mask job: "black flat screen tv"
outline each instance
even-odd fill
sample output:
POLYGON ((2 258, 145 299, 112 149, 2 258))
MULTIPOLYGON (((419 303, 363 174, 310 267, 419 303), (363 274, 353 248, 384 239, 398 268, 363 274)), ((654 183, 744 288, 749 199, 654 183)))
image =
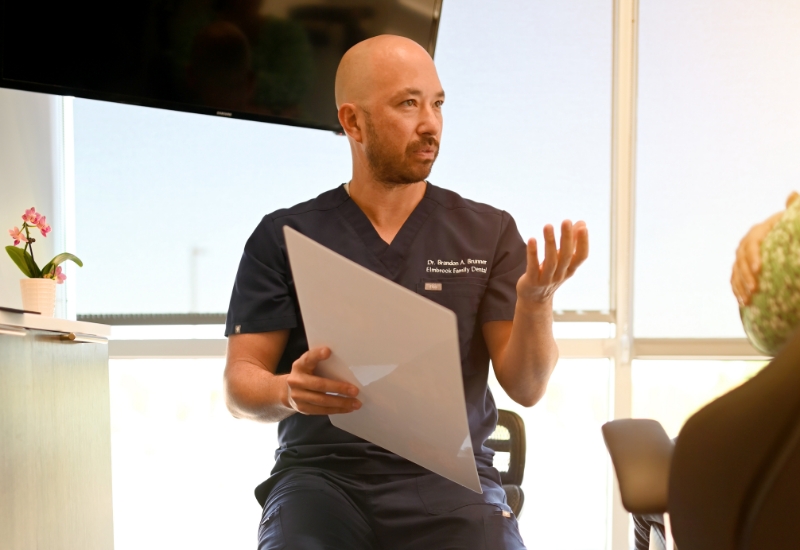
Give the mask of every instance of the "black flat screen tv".
POLYGON ((0 87, 87 98, 221 116, 340 131, 334 100, 334 73, 343 54, 350 46, 373 35, 392 34, 410 37, 434 54, 442 0, 145 0, 129 2, 87 0, 63 1, 0 0, 0 87))

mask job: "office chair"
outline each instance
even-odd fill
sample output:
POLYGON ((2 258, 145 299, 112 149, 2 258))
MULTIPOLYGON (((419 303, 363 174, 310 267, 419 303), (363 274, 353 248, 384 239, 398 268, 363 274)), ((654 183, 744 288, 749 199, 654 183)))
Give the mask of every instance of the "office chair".
POLYGON ((685 423, 673 447, 662 427, 653 420, 618 420, 603 425, 603 434, 613 462, 625 508, 632 513, 655 513, 668 511, 675 543, 680 550, 779 550, 800 548, 800 335, 798 331, 774 360, 752 379, 701 409, 685 423))
POLYGON ((524 472, 526 453, 526 443, 524 423, 519 415, 511 411, 499 409, 498 414, 498 422, 495 430, 485 444, 495 451, 495 466, 500 473, 502 484, 507 496, 508 503, 515 515, 519 518, 524 502, 524 494, 521 488, 524 472))

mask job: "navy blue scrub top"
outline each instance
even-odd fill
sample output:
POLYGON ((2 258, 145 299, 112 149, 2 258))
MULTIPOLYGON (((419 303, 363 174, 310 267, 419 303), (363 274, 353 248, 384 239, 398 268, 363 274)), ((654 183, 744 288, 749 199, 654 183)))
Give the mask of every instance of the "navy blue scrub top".
MULTIPOLYGON (((516 283, 526 268, 526 247, 509 213, 462 198, 458 194, 428 183, 423 197, 390 245, 383 241, 365 214, 340 186, 309 201, 265 216, 245 245, 227 314, 226 335, 290 329, 287 345, 277 367, 277 374, 290 373, 292 363, 309 349, 288 262, 282 227, 287 225, 336 252, 365 267, 454 311, 457 315, 464 386, 470 432, 479 471, 492 466, 493 451, 483 445, 497 425, 497 409, 487 383, 490 358, 480 327, 488 321, 513 320, 516 300, 516 283)), ((295 414, 281 421, 274 473, 290 467, 308 466, 361 474, 398 474, 427 472, 423 468, 369 442, 334 427, 327 416, 295 414)))

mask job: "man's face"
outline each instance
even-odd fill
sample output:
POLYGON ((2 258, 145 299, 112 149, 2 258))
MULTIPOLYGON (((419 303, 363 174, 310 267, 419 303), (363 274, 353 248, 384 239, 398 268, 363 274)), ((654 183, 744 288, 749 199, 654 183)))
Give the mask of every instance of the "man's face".
POLYGON ((416 183, 427 178, 438 155, 442 128, 442 108, 444 93, 431 60, 423 58, 415 62, 411 60, 400 67, 388 68, 385 73, 379 75, 374 101, 370 102, 369 111, 364 110, 365 132, 364 149, 370 168, 376 179, 390 185, 416 183))

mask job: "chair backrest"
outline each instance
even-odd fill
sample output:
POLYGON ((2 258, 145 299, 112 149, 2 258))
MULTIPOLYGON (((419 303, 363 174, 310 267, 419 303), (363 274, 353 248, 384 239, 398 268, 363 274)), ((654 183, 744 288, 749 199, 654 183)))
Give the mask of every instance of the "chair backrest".
POLYGON ((498 420, 497 427, 485 444, 496 452, 495 465, 500 472, 502 484, 520 486, 523 479, 526 455, 526 441, 524 423, 519 415, 511 411, 500 409, 498 413, 498 420), (499 453, 507 453, 508 463, 506 467, 504 457, 499 453))
POLYGON ((523 479, 526 455, 526 441, 524 423, 521 417, 517 413, 500 409, 498 413, 498 422, 495 430, 486 442, 487 446, 495 451, 495 457, 494 464, 500 473, 501 481, 507 497, 508 504, 516 516, 520 516, 524 503, 524 494, 521 485, 523 479))
POLYGON ((753 379, 701 409, 686 422, 677 439, 671 467, 669 486, 669 508, 675 540, 680 550, 777 550, 800 547, 800 332, 795 334, 779 355, 753 379))

